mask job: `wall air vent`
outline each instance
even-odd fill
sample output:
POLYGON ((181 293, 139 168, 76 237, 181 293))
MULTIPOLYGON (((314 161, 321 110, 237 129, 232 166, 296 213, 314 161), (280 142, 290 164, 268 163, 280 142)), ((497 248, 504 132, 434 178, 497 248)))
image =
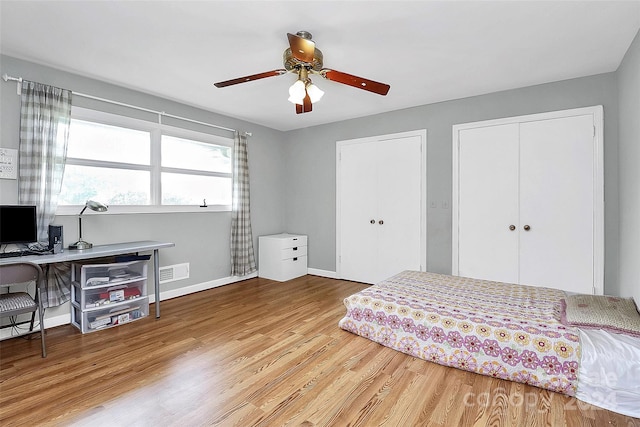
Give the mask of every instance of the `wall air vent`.
POLYGON ((185 263, 181 264, 177 264, 163 267, 160 267, 159 272, 159 281, 161 284, 175 281, 189 278, 189 263, 185 263))

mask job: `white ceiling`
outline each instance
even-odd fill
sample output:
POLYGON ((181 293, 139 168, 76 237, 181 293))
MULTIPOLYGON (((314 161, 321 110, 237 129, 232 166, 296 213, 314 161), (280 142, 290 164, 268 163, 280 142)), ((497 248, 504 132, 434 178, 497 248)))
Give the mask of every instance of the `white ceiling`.
POLYGON ((559 80, 615 71, 640 27, 640 0, 618 1, 268 1, 0 1, 0 53, 62 69, 281 130, 289 130, 415 106, 559 80), (317 77, 313 80, 326 94, 309 114, 296 115, 294 106, 287 101, 288 88, 296 78, 292 73, 219 89, 212 85, 216 82, 282 68, 282 53, 288 46, 286 32, 309 31, 324 56, 324 66, 392 85, 388 95, 384 97, 317 77))

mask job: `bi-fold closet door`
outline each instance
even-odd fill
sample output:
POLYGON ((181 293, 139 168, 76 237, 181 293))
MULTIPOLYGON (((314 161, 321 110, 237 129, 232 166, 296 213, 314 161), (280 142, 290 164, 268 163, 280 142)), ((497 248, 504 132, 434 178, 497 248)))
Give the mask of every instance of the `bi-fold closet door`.
POLYGON ((454 126, 453 222, 453 247, 452 272, 456 275, 513 283, 553 287, 575 292, 603 293, 603 200, 602 141, 602 107, 585 108, 454 126))
POLYGON ((426 217, 425 206, 426 184, 426 132, 418 131, 337 142, 337 193, 336 208, 337 274, 339 278, 369 283, 376 283, 406 269, 420 270, 426 267, 426 217))

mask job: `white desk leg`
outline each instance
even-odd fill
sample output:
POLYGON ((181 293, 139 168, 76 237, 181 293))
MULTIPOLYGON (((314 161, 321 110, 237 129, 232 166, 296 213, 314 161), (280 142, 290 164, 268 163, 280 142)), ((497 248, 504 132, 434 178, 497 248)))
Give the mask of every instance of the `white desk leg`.
POLYGON ((160 317, 160 283, 159 274, 160 276, 159 269, 159 253, 158 249, 154 249, 154 275, 155 297, 155 304, 156 318, 160 317))

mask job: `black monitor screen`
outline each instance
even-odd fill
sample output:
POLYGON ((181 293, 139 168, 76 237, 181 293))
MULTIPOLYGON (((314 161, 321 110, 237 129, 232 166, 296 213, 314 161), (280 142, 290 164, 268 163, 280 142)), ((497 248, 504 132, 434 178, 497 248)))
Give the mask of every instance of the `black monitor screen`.
POLYGON ((30 243, 37 242, 37 233, 36 210, 36 206, 18 205, 0 205, 0 244, 17 243, 30 243))

